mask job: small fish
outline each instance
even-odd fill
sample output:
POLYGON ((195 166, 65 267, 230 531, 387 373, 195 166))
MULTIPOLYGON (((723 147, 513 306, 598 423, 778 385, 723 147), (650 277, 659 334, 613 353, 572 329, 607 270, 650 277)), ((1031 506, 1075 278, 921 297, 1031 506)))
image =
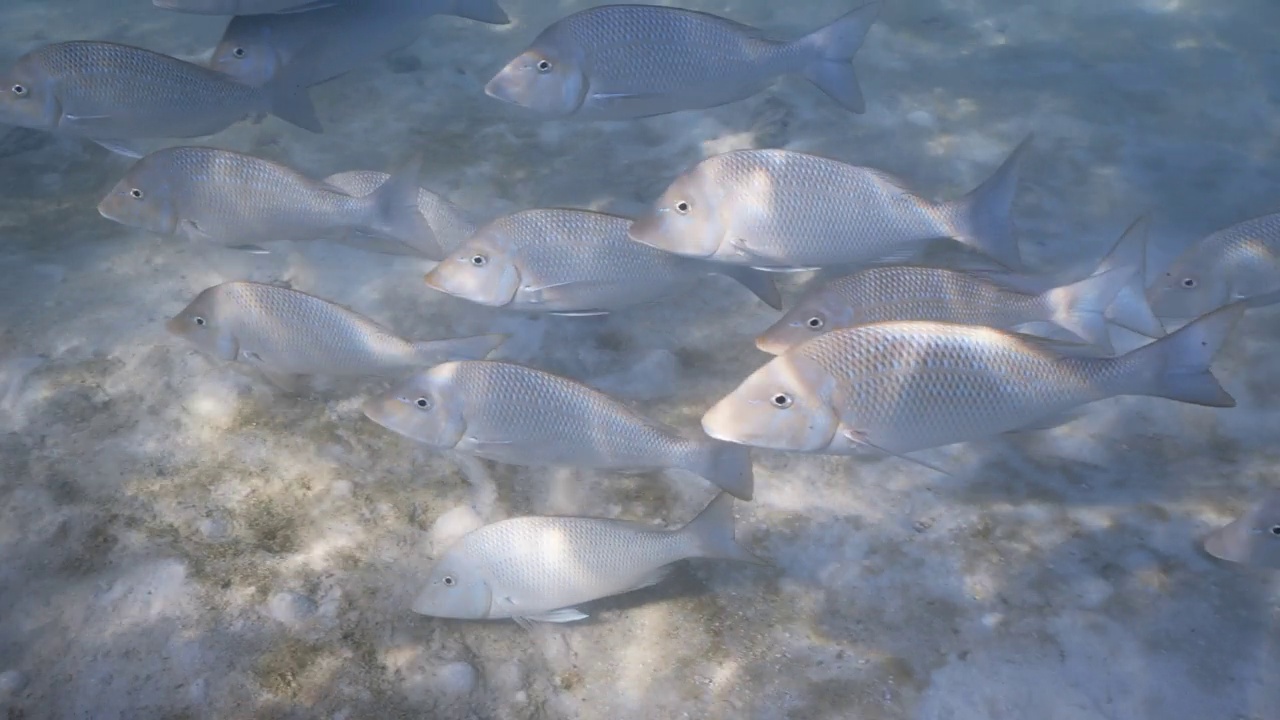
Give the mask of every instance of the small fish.
POLYGON ((0 76, 0 122, 91 139, 119 152, 121 140, 144 138, 185 138, 213 135, 246 118, 257 120, 269 113, 312 132, 323 132, 306 90, 287 73, 261 89, 252 87, 205 67, 140 48, 106 42, 78 41, 47 45, 21 57, 10 71, 0 76))
POLYGON ((1174 333, 1119 357, 1090 357, 1063 352, 1058 344, 983 327, 927 322, 878 323, 830 332, 793 347, 755 372, 703 416, 702 427, 712 437, 757 447, 830 454, 855 454, 870 449, 901 457, 903 453, 989 437, 1005 432, 1060 424, 1080 405, 1120 395, 1147 395, 1213 407, 1233 407, 1235 402, 1208 369, 1211 362, 1245 308, 1235 304, 1197 320, 1174 333))
POLYGON ((1280 569, 1280 490, 1268 490, 1237 519, 1225 526, 1209 534, 1204 542, 1204 548, 1210 555, 1226 561, 1260 567, 1280 569))
POLYGON ((135 164, 97 206, 101 215, 116 222, 164 235, 177 235, 193 241, 230 245, 283 240, 308 240, 358 234, 389 238, 429 256, 442 257, 429 222, 419 213, 418 160, 414 160, 375 193, 356 198, 337 188, 309 178, 287 167, 249 155, 206 147, 185 146, 161 149, 135 164))
POLYGON ((364 0, 360 2, 345 2, 309 12, 280 14, 237 15, 230 21, 209 63, 211 68, 229 75, 244 83, 256 86, 268 83, 287 66, 302 65, 306 75, 297 79, 307 85, 315 85, 340 76, 411 44, 422 34, 425 19, 435 15, 451 15, 499 25, 509 24, 509 18, 495 0, 364 0))
POLYGON ((718 272, 735 278, 773 308, 781 309, 781 298, 769 275, 751 269, 720 265, 673 255, 630 240, 627 233, 630 219, 596 212, 564 209, 536 209, 514 213, 487 224, 426 276, 426 283, 435 289, 485 305, 523 311, 580 314, 609 312, 671 296, 683 286, 708 273, 718 272))
POLYGON ((201 292, 184 310, 167 322, 166 329, 220 360, 245 363, 255 368, 283 390, 297 391, 299 376, 376 376, 393 377, 449 359, 485 357, 505 340, 505 335, 486 335, 454 339, 413 342, 404 339, 381 325, 349 309, 302 292, 271 285, 236 280, 211 287, 201 292))
POLYGON ((371 420, 395 432, 437 449, 451 449, 502 463, 538 466, 565 466, 633 471, 678 468, 704 477, 735 496, 748 501, 753 493, 752 463, 747 448, 715 441, 700 433, 686 433, 638 414, 626 405, 590 387, 553 374, 510 363, 487 361, 448 362, 410 377, 386 393, 367 401, 363 411, 371 420))
POLYGON ((1193 244, 1177 257, 1168 269, 1148 290, 1148 299, 1156 315, 1163 318, 1180 319, 1197 317, 1224 305, 1280 289, 1280 213, 1250 219, 1215 232, 1193 244))
POLYGON ((434 617, 477 620, 511 618, 528 629, 533 621, 563 623, 587 618, 576 605, 658 584, 666 577, 674 563, 689 558, 723 559, 766 564, 737 543, 734 530, 733 497, 722 492, 693 520, 680 529, 664 530, 633 522, 583 517, 518 517, 487 525, 462 536, 433 564, 425 587, 412 604, 413 612, 434 617))
POLYGON ((194 14, 217 15, 243 15, 277 13, 304 13, 333 6, 344 0, 152 0, 156 7, 168 10, 194 14))
MULTIPOLYGON (((421 187, 418 192, 417 207, 420 214, 434 235, 434 242, 429 238, 418 237, 413 241, 419 253, 432 260, 439 261, 460 245, 475 232, 475 225, 461 208, 444 198, 421 187)), ((365 197, 382 187, 391 176, 384 172, 368 170, 338 173, 325 178, 325 183, 355 197, 365 197)))
POLYGON ((1020 163, 1031 138, 1026 139, 985 183, 960 200, 934 203, 911 192, 903 182, 880 171, 796 152, 769 149, 731 151, 703 160, 674 181, 647 214, 637 218, 630 231, 631 238, 668 252, 726 263, 780 270, 897 260, 917 254, 931 239, 952 238, 981 252, 1010 268, 1021 264, 1009 217, 1020 163))
POLYGON ((522 54, 511 61, 488 82, 484 91, 490 96, 549 116, 596 120, 628 119, 717 106, 748 98, 768 88, 780 75, 801 74, 843 106, 858 114, 866 107, 851 61, 880 10, 880 3, 872 2, 857 8, 827 26, 795 41, 783 42, 766 39, 760 30, 715 15, 678 8, 646 5, 605 5, 573 13, 545 29, 522 54))

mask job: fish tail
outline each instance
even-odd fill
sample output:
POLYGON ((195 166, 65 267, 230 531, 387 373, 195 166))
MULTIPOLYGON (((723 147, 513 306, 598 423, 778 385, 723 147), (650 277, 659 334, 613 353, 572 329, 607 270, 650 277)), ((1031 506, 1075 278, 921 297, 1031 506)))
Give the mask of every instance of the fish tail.
POLYGON ((1109 332, 1104 314, 1119 292, 1125 287, 1136 272, 1136 267, 1109 269, 1071 284, 1049 290, 1043 296, 1050 310, 1053 322, 1075 334, 1087 342, 1108 352, 1112 351, 1109 332))
POLYGON ((737 266, 725 264, 716 264, 715 271, 732 278, 752 292, 758 298, 773 309, 782 310, 782 299, 771 273, 744 266, 737 266))
POLYGON ((735 498, 727 493, 721 492, 699 514, 679 531, 693 542, 692 556, 705 558, 739 560, 756 564, 769 564, 764 560, 753 554, 738 544, 735 536, 733 507, 735 498))
POLYGON ((1232 304, 1198 318, 1168 336, 1139 348, 1115 360, 1132 368, 1133 373, 1122 373, 1117 379, 1117 392, 1147 395, 1212 407, 1235 407, 1236 401, 1221 386, 1210 370, 1210 364, 1249 303, 1245 301, 1232 304))
POLYGON ((453 0, 447 13, 454 16, 495 25, 505 25, 511 23, 508 15, 495 0, 453 0))
POLYGON ((307 71, 303 63, 297 63, 285 66, 264 88, 270 113, 289 123, 315 133, 324 133, 323 128, 309 94, 309 88, 305 75, 307 71))
POLYGON ((1021 268, 1021 261, 1018 243, 1013 231, 1011 219, 1012 204, 1016 192, 1021 161, 1033 137, 1027 136, 997 170, 981 185, 964 197, 950 203, 951 234, 956 240, 985 254, 1010 268, 1021 268))
POLYGON ((743 445, 732 444, 708 438, 700 448, 693 460, 686 469, 712 482, 725 491, 742 500, 751 500, 753 493, 753 471, 749 448, 743 445))
POLYGON ((1136 269, 1107 311, 1107 317, 1115 324, 1151 338, 1161 338, 1167 333, 1160 320, 1154 315, 1146 295, 1145 281, 1146 275, 1146 258, 1149 218, 1144 215, 1134 221, 1115 243, 1112 249, 1100 263, 1095 275, 1112 268, 1130 266, 1136 269))
POLYGON ((795 41, 812 49, 813 55, 802 71, 804 76, 841 105, 855 113, 865 113, 865 101, 851 61, 860 48, 869 29, 876 19, 880 9, 880 2, 871 2, 851 11, 833 22, 795 41))
POLYGON ((453 360, 482 360, 501 345, 509 337, 504 334, 489 334, 477 336, 441 340, 421 341, 413 343, 415 354, 420 363, 425 367, 453 360))
POLYGON ((430 259, 437 260, 443 259, 444 253, 431 226, 421 212, 418 203, 420 190, 419 177, 422 160, 421 154, 415 153, 410 159, 388 177, 384 183, 367 197, 373 203, 375 214, 371 228, 377 233, 401 242, 417 250, 430 259))

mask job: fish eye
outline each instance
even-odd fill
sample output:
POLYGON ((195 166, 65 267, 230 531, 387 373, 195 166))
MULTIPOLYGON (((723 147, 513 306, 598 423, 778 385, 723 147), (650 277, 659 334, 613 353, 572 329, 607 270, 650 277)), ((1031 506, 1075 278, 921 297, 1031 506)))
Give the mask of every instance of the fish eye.
POLYGON ((813 316, 806 321, 806 327, 813 330, 819 330, 826 324, 821 316, 813 316))
POLYGON ((20 84, 16 84, 11 87, 13 93, 21 97, 27 95, 28 89, 24 85, 20 84))
POLYGON ((442 580, 443 584, 448 587, 452 587, 456 584, 456 580, 451 576, 445 576, 442 580))
POLYGON ((415 406, 421 409, 427 409, 431 407, 431 403, 429 399, 424 397, 418 397, 414 402, 415 406))
POLYGON ((244 58, 246 54, 245 48, 241 47, 237 47, 232 50, 232 55, 237 58, 244 58))
POLYGON ((1280 525, 1275 525, 1270 528, 1270 533, 1274 536, 1280 536, 1280 525))
POLYGON ((140 200, 144 197, 143 190, 136 188, 130 190, 129 194, 132 198, 140 200))
POLYGON ((1195 278, 1187 277, 1189 278, 1184 278, 1181 282, 1182 287, 1189 289, 1196 288, 1197 282, 1195 278))
POLYGON ((545 73, 549 72, 552 68, 552 64, 546 59, 541 59, 536 64, 536 69, 541 73, 545 73))
POLYGON ((778 393, 771 397, 770 401, 773 406, 780 409, 785 409, 791 407, 793 403, 792 397, 784 393, 778 393))
POLYGON ((674 204, 674 208, 677 213, 681 215, 685 215, 690 211, 691 207, 690 203, 684 200, 680 200, 674 204))
POLYGON ((192 321, 198 326, 205 326, 207 323, 206 319, 200 316, 195 316, 192 321))
POLYGON ((473 266, 478 267, 484 267, 487 263, 487 256, 480 254, 476 254, 470 258, 470 262, 473 266))

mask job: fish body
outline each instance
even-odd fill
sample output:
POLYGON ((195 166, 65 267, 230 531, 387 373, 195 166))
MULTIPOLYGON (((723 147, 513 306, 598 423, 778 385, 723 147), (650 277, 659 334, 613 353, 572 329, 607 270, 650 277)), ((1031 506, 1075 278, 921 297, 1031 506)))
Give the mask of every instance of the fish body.
POLYGON ((675 254, 774 270, 810 268, 901 259, 916 254, 931 240, 953 238, 982 252, 1010 268, 1020 267, 1019 251, 1009 218, 1020 161, 1029 143, 1025 140, 984 184, 960 200, 936 203, 916 195, 901 181, 880 171, 798 152, 771 149, 731 151, 705 159, 674 180, 648 213, 637 218, 629 231, 632 239, 675 254))
POLYGON ((679 468, 704 477, 739 498, 750 499, 752 492, 752 467, 747 449, 710 439, 701 433, 686 433, 643 416, 617 400, 580 383, 550 373, 510 363, 486 361, 449 362, 410 377, 386 393, 369 400, 363 408, 367 417, 391 430, 438 449, 450 449, 504 463, 535 466, 569 466, 598 469, 637 470, 679 468))
POLYGON ((1051 423, 1083 404, 1119 395, 1148 395, 1215 407, 1233 407, 1235 403, 1209 371, 1209 364, 1244 308, 1235 304, 1204 317, 1166 337, 1118 357, 1091 357, 1063 352, 1052 343, 991 328, 920 321, 870 324, 827 333, 795 346, 762 367, 704 414, 702 427, 712 437, 759 447, 831 454, 853 454, 872 449, 897 455, 1051 423))
POLYGON ((137 47, 99 41, 75 41, 47 45, 22 56, 0 80, 0 122, 98 140, 118 140, 140 138, 188 138, 215 134, 241 120, 272 114, 312 132, 323 131, 304 88, 297 85, 290 76, 283 76, 271 85, 255 88, 199 65, 137 47))
MULTIPOLYGON (((447 252, 454 250, 475 232, 475 225, 469 218, 466 212, 450 201, 424 188, 418 188, 417 210, 431 230, 433 238, 419 236, 414 244, 420 253, 432 260, 441 261, 447 252)), ((370 170, 357 170, 338 173, 325 178, 324 183, 355 197, 365 197, 380 189, 392 176, 388 173, 370 170)))
POLYGON ((391 182, 384 183, 375 194, 355 197, 323 182, 313 180, 288 167, 253 156, 215 148, 184 146, 159 150, 137 162, 100 202, 99 213, 111 220, 164 235, 178 235, 196 241, 224 244, 331 238, 355 233, 390 238, 411 246, 422 245, 438 256, 433 230, 418 210, 417 164, 411 163, 391 182))
POLYGON ((484 526, 462 537, 437 560, 411 609, 420 614, 454 619, 489 619, 512 618, 527 627, 531 621, 568 622, 588 617, 574 606, 658 583, 665 577, 672 563, 689 558, 716 558, 758 563, 763 562, 737 544, 734 537, 733 498, 723 492, 686 526, 671 531, 619 520, 572 517, 518 517, 484 526))
MULTIPOLYGON (((481 304, 521 311, 579 314, 608 312, 668 297, 700 276, 721 270, 720 266, 667 253, 631 240, 627 235, 631 219, 602 213, 567 209, 537 209, 518 212, 498 219, 484 226, 425 277, 431 287, 481 304)), ((728 268, 728 272, 773 307, 780 308, 779 294, 768 275, 747 268, 728 268)))
POLYGON ((1270 489, 1246 509, 1245 513, 1227 525, 1212 532, 1204 539, 1204 548, 1210 555, 1226 561, 1259 567, 1280 569, 1280 491, 1270 489))
POLYGON ((169 331, 219 359, 244 363, 257 368, 275 383, 290 390, 297 376, 395 376, 451 358, 483 358, 498 346, 506 336, 488 335, 446 340, 410 342, 367 317, 313 295, 277 286, 236 280, 207 288, 165 325, 169 331))
POLYGON ((307 85, 315 85, 340 76, 411 44, 422 34, 426 18, 439 14, 454 15, 492 24, 507 24, 509 19, 495 0, 363 0, 358 2, 343 2, 311 12, 241 15, 232 18, 210 60, 210 67, 249 85, 259 86, 270 82, 287 66, 300 65, 298 80, 307 85))
POLYGON ((305 13, 337 5, 346 0, 153 0, 153 4, 157 7, 168 10, 193 14, 220 15, 244 15, 274 13, 305 13))
POLYGON ((1152 309, 1158 317, 1174 319, 1193 318, 1233 302, 1258 296, 1280 289, 1280 213, 1250 219, 1215 232, 1188 247, 1152 285, 1147 292, 1152 309))
POLYGON ((782 74, 801 74, 853 112, 864 112, 865 103, 851 61, 880 9, 875 1, 854 10, 829 25, 798 40, 782 42, 765 39, 760 30, 712 14, 662 6, 621 4, 588 8, 561 19, 544 30, 529 47, 494 76, 484 88, 489 96, 550 116, 594 120, 628 119, 717 106, 747 98, 767 88, 782 74))

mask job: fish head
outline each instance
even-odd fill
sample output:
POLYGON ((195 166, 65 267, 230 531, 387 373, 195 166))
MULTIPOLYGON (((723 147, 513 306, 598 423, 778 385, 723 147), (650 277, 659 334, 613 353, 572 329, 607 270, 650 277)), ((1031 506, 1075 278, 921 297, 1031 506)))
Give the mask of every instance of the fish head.
POLYGON ((415 612, 426 616, 456 619, 482 619, 491 617, 492 597, 491 585, 481 565, 466 557, 467 553, 464 546, 451 548, 431 570, 425 585, 413 602, 411 608, 415 612))
POLYGON ((166 322, 166 329, 171 333, 191 343, 201 350, 222 360, 231 361, 236 360, 239 354, 239 345, 234 333, 218 312, 219 301, 222 286, 214 286, 203 291, 179 313, 166 322))
POLYGON ((761 351, 780 356, 790 348, 829 331, 852 326, 855 322, 853 305, 830 293, 818 293, 801 300, 777 321, 756 338, 756 345, 761 351))
POLYGON ((40 56, 34 53, 23 57, 6 73, 0 76, 0 123, 36 129, 53 130, 61 123, 62 109, 57 90, 56 76, 44 69, 40 56))
POLYGON ((774 359, 752 374, 733 391, 710 408, 702 417, 702 429, 710 436, 720 440, 756 447, 803 452, 816 452, 828 448, 832 443, 840 422, 829 401, 832 382, 829 375, 812 360, 791 353, 774 359))
POLYGON ((714 188, 700 165, 677 178, 646 213, 637 218, 630 227, 628 233, 633 240, 671 253, 689 257, 709 258, 717 252, 725 236, 725 228, 718 206, 718 196, 714 195, 714 188))
POLYGON ((1199 317, 1232 302, 1231 273, 1219 263, 1209 262, 1189 257, 1179 259, 1148 288, 1147 297, 1152 311, 1157 317, 1175 319, 1190 319, 1199 317))
POLYGON ((129 171, 105 196, 98 205, 98 211, 103 217, 127 226, 146 230, 163 235, 175 235, 180 220, 174 196, 175 185, 167 181, 166 165, 155 154, 144 158, 134 165, 129 171))
POLYGON ((487 306, 500 307, 511 304, 522 281, 521 272, 515 255, 508 251, 502 241, 500 224, 495 223, 481 229, 426 274, 425 281, 433 289, 487 306))
POLYGON ((394 432, 434 448, 447 449, 455 447, 463 438, 466 428, 466 422, 461 405, 453 400, 451 389, 458 362, 448 362, 411 376, 390 390, 366 401, 362 409, 366 417, 394 432))
POLYGON ((583 106, 589 87, 589 81, 581 53, 566 49, 574 46, 565 43, 541 42, 535 44, 504 66, 485 86, 485 93, 493 98, 524 107, 547 116, 568 116, 583 106))
POLYGON ((1204 541, 1204 548, 1210 555, 1226 561, 1256 566, 1280 569, 1280 491, 1271 491, 1233 522, 1209 534, 1204 541))
POLYGON ((215 49, 209 62, 209 67, 232 77, 242 83, 256 87, 265 85, 277 75, 283 60, 271 39, 269 27, 256 20, 255 16, 236 16, 229 24, 220 42, 215 49))

